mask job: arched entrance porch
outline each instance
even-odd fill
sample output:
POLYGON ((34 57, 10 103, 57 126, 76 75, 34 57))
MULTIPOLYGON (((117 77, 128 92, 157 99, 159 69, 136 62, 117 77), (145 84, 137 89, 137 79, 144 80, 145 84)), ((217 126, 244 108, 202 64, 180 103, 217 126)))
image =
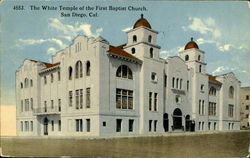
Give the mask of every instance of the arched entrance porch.
POLYGON ((175 130, 183 130, 182 121, 182 111, 178 108, 176 108, 173 113, 173 124, 172 129, 175 130))
POLYGON ((165 132, 169 131, 169 122, 168 115, 169 114, 165 113, 163 115, 163 124, 164 130, 165 132))

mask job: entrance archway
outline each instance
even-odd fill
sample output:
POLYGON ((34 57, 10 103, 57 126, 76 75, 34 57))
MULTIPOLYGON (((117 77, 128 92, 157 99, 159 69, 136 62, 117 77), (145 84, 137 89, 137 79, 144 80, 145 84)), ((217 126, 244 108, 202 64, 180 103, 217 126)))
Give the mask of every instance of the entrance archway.
POLYGON ((187 131, 191 131, 191 125, 192 121, 190 119, 190 115, 186 115, 185 120, 185 130, 187 131))
POLYGON ((182 129, 182 113, 180 109, 178 108, 176 108, 173 113, 173 130, 180 129, 182 129))
POLYGON ((165 113, 163 115, 163 125, 165 132, 169 131, 169 124, 168 115, 169 114, 165 113))
POLYGON ((48 135, 48 120, 46 116, 43 123, 44 125, 44 135, 48 135))

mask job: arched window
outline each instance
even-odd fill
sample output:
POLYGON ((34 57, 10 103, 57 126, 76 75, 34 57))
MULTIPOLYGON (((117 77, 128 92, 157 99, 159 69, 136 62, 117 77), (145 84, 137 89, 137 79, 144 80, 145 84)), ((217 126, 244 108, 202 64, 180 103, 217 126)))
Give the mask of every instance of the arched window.
POLYGON ((51 82, 52 84, 54 79, 53 74, 50 75, 51 79, 51 82))
POLYGON ((175 82, 175 78, 173 76, 172 81, 172 88, 174 88, 175 82))
POLYGON ((29 80, 26 78, 25 77, 24 87, 27 88, 29 84, 29 80))
POLYGON ((86 76, 90 76, 91 68, 91 66, 90 61, 87 61, 86 64, 86 76))
POLYGON ((30 86, 33 87, 33 80, 31 78, 30 82, 30 86))
POLYGON ((201 70, 202 66, 200 64, 199 68, 199 72, 201 72, 201 70))
POLYGON ((20 84, 22 90, 23 86, 23 83, 22 82, 20 84))
POLYGON ((179 78, 177 78, 176 81, 176 88, 178 88, 179 80, 179 78))
POLYGON ((200 61, 200 55, 198 55, 198 61, 200 61))
POLYGON ((119 66, 116 73, 116 77, 120 77, 124 78, 133 79, 133 74, 131 70, 128 66, 124 65, 120 65, 122 66, 119 66))
POLYGON ((137 36, 135 34, 133 37, 133 41, 134 43, 137 42, 137 36))
POLYGON ((83 75, 82 70, 82 62, 81 61, 77 61, 75 67, 75 78, 79 78, 80 76, 80 79, 83 75))
POLYGON ((148 37, 148 42, 151 43, 152 41, 152 36, 150 34, 148 37))
POLYGON ((153 48, 150 48, 150 58, 153 58, 153 48))
POLYGON ((185 57, 185 61, 188 61, 189 59, 189 55, 186 55, 185 57))
POLYGON ((180 84, 179 88, 182 89, 182 79, 180 79, 180 84))
POLYGON ((68 68, 69 81, 70 80, 72 80, 72 76, 73 70, 71 66, 68 68))
POLYGON ((209 95, 213 95, 216 96, 216 89, 213 87, 211 87, 209 91, 209 95))
POLYGON ((47 79, 45 75, 44 78, 44 84, 47 84, 47 79))
POLYGON ((135 54, 135 48, 132 48, 131 50, 132 54, 135 54))
POLYGON ((229 91, 229 98, 234 98, 234 90, 233 86, 230 86, 229 91))

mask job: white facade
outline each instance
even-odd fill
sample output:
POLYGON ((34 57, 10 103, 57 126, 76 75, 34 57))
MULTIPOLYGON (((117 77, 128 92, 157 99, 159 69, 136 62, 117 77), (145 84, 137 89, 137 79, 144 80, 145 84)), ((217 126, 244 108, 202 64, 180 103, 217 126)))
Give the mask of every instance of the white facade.
POLYGON ((128 38, 127 44, 115 47, 110 45, 106 40, 100 37, 96 38, 90 38, 83 36, 76 37, 71 45, 57 53, 52 60, 52 64, 27 59, 16 73, 17 129, 17 134, 21 136, 30 135, 35 136, 39 135, 86 136, 108 136, 131 135, 150 134, 180 131, 236 130, 240 129, 239 95, 240 83, 233 73, 226 74, 219 76, 213 76, 206 74, 205 52, 199 50, 197 44, 191 40, 179 55, 164 59, 160 58, 160 48, 157 44, 157 31, 153 30, 147 20, 141 17, 135 24, 133 29, 127 32, 128 38))

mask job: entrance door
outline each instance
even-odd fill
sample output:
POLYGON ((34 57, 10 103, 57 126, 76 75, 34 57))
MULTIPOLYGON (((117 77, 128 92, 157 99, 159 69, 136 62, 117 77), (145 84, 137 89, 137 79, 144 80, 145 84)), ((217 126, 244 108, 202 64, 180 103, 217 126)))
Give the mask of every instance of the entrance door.
POLYGON ((44 122, 44 135, 48 135, 48 121, 47 117, 45 117, 44 122))
POLYGON ((186 115, 185 120, 185 130, 187 131, 191 131, 191 124, 190 115, 186 115))
POLYGON ((182 129, 182 113, 180 109, 178 108, 176 108, 173 113, 173 130, 178 129, 182 129))
POLYGON ((169 131, 169 124, 168 115, 166 112, 163 116, 163 125, 165 132, 169 131))

